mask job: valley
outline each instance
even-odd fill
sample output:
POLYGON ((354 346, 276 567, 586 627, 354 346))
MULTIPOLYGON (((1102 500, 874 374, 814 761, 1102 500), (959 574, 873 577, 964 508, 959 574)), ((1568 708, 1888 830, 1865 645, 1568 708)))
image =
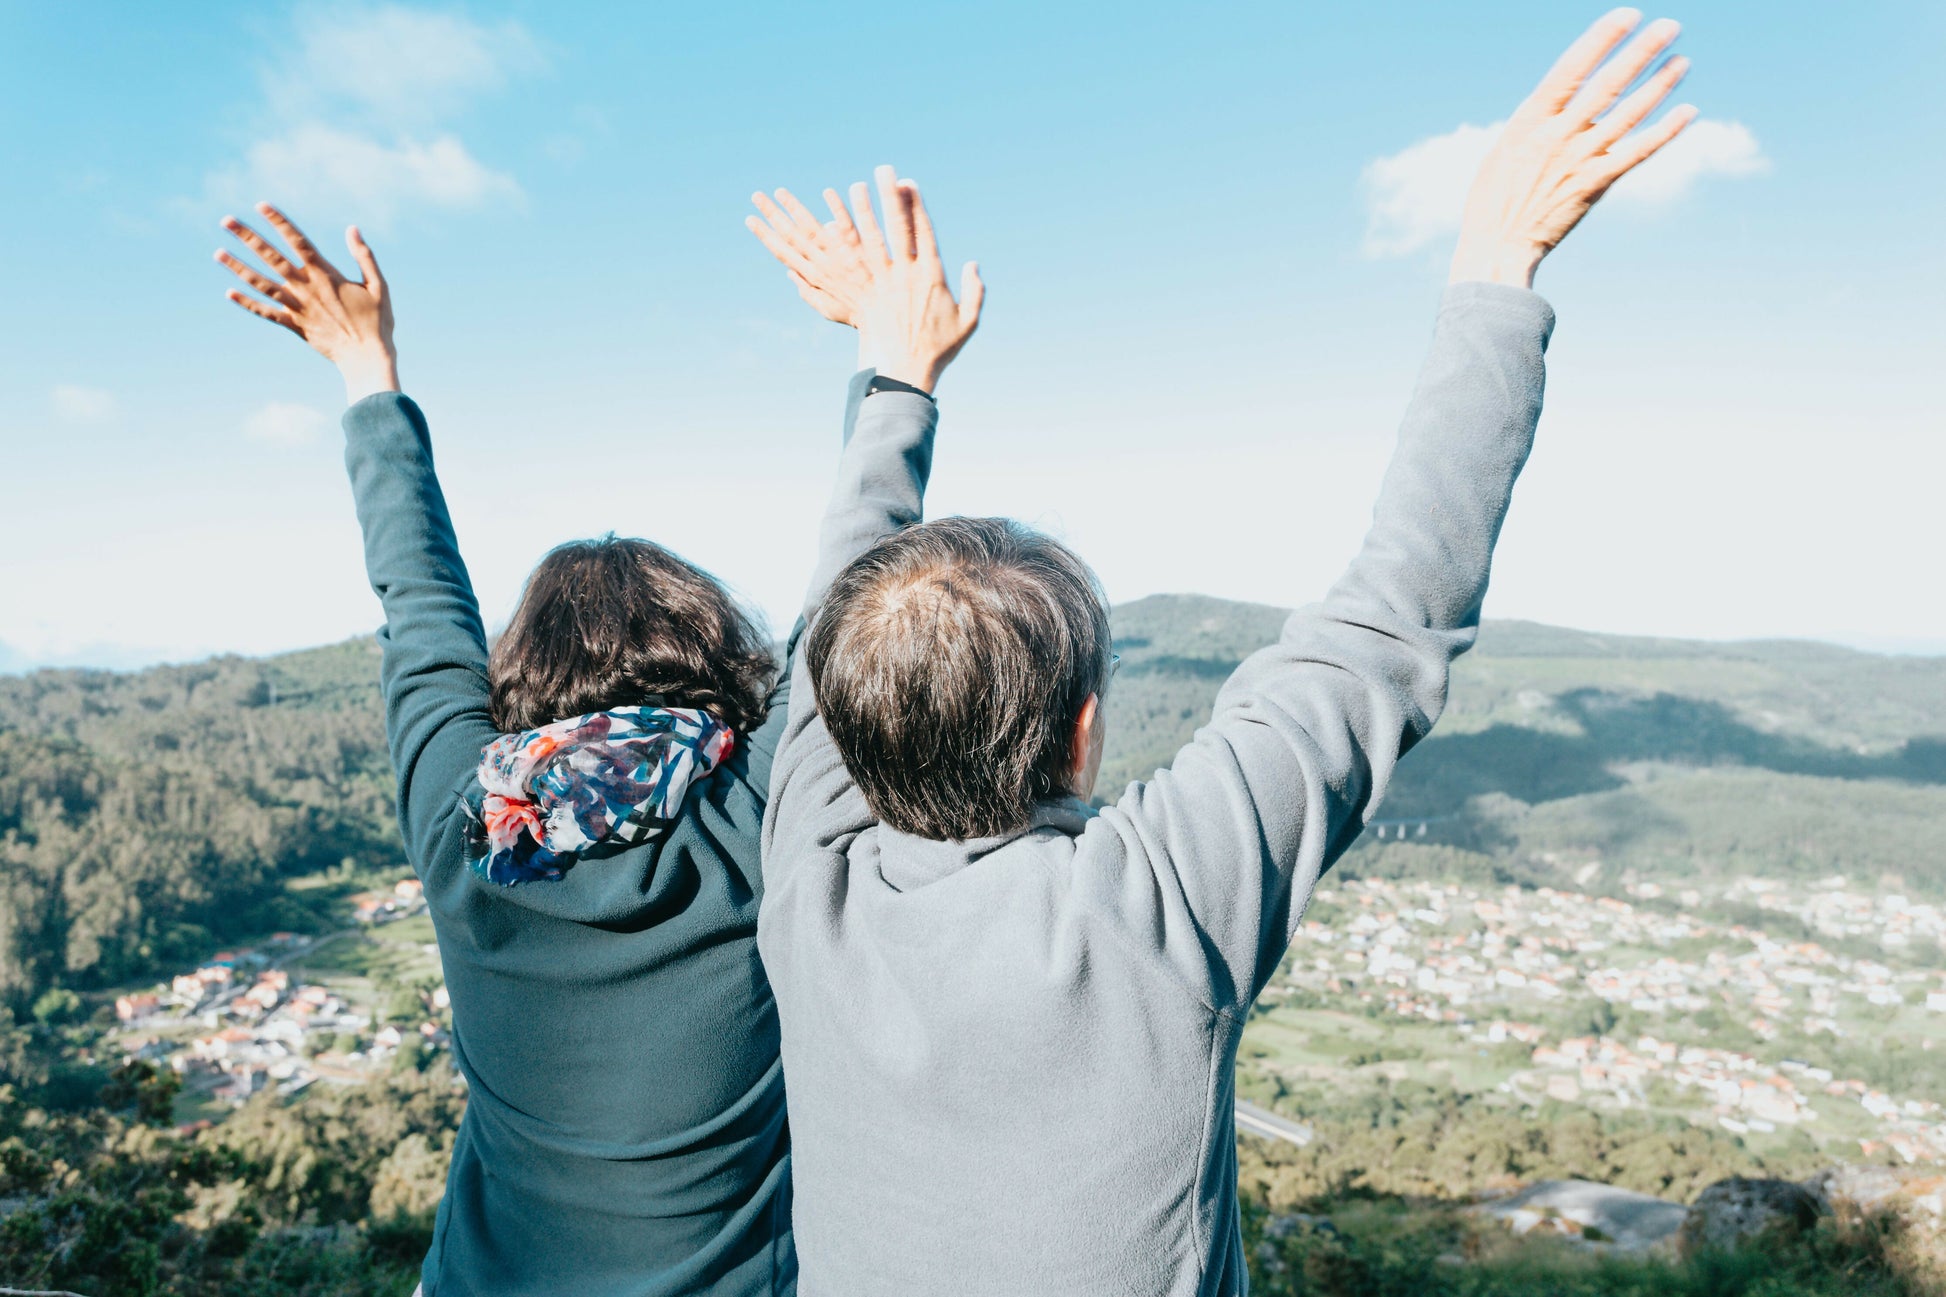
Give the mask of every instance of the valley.
MULTIPOLYGON (((1305 1140, 1239 1135, 1238 1157, 1258 1292, 1375 1292, 1388 1274, 1416 1292, 1561 1292, 1678 1291, 1695 1276, 1667 1261, 1601 1261, 1571 1221, 1519 1246, 1470 1205, 1528 1184, 1578 1178, 1683 1204, 1728 1175, 1804 1177, 1833 1166, 1890 1169, 1921 1224, 1946 1208, 1946 659, 1882 657, 1814 644, 1701 645, 1490 622, 1455 672, 1447 716, 1404 764, 1366 834, 1319 884, 1288 954, 1250 1017, 1237 1063, 1237 1093, 1305 1140), (1350 1286, 1291 1286, 1323 1266, 1350 1286), (1473 1287, 1449 1285, 1454 1257, 1468 1257, 1473 1287), (1525 1289, 1500 1272, 1554 1275, 1525 1289)), ((230 658, 128 674, 55 670, 0 680, 0 1278, 116 1284, 116 1274, 168 1273, 172 1291, 213 1294, 282 1265, 275 1292, 410 1291, 465 1094, 450 1063, 450 1022, 432 929, 397 842, 370 640, 273 658, 230 658), (53 1238, 73 1263, 26 1265, 53 1238)), ((1194 735, 1235 663, 1278 633, 1278 609, 1168 595, 1115 609, 1120 672, 1108 697, 1102 795, 1148 776, 1194 735)), ((1896 1294, 1930 1291, 1898 1277, 1904 1243, 1839 1232, 1801 1267, 1807 1292, 1868 1254, 1896 1294)))

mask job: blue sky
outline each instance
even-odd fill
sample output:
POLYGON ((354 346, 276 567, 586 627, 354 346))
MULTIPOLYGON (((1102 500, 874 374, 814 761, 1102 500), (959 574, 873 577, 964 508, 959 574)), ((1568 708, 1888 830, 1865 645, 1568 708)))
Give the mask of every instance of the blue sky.
MULTIPOLYGON (((490 622, 504 619, 532 562, 553 542, 610 529, 658 538, 716 570, 784 626, 806 574, 852 351, 848 332, 814 319, 741 224, 751 188, 840 186, 888 160, 924 185, 950 261, 977 256, 991 290, 983 328, 944 382, 934 512, 1009 513, 1054 529, 1093 562, 1116 600, 1180 589, 1293 605, 1318 596, 1355 548, 1430 326, 1470 151, 1599 9, 1554 3, 1166 5, 43 5, 7 0, 0 7, 0 400, 8 544, 0 565, 0 669, 47 661, 112 665, 322 643, 374 627, 335 431, 341 388, 325 361, 223 301, 216 220, 262 197, 281 201, 329 249, 359 220, 395 286, 404 385, 427 408, 456 521, 490 622)), ((1939 165, 1946 10, 1934 3, 1748 5, 1715 0, 1673 8, 1695 69, 1681 94, 1703 110, 1693 148, 1606 202, 1543 269, 1537 286, 1560 310, 1541 437, 1504 538, 1487 612, 1605 630, 1717 637, 1796 635, 1946 652, 1937 576, 1946 340, 1946 174, 1939 165)))

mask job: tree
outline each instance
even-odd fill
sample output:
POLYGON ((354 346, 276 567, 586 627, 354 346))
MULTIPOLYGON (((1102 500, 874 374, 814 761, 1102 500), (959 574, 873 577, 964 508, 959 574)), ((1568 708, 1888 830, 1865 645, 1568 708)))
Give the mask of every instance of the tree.
POLYGON ((83 1007, 82 999, 73 991, 63 987, 55 987, 46 991, 35 1000, 32 1010, 33 1017, 45 1028, 68 1022, 79 1016, 83 1007))

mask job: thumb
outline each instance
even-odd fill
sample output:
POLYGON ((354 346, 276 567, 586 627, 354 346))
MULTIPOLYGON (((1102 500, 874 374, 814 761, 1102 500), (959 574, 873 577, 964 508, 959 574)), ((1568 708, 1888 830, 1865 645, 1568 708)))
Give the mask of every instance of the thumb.
POLYGON ((383 291, 384 280, 372 251, 356 225, 347 228, 346 239, 348 248, 361 269, 364 284, 376 293, 383 291))
POLYGON ((985 287, 980 275, 977 262, 967 262, 963 268, 960 281, 960 296, 959 315, 961 323, 969 334, 976 328, 979 321, 985 294, 985 287))

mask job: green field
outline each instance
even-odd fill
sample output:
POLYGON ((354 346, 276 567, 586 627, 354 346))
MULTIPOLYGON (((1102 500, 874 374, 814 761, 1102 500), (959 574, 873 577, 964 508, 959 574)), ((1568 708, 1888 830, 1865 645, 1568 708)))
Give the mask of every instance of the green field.
POLYGON ((442 980, 431 918, 423 913, 391 922, 356 928, 325 938, 316 950, 291 961, 288 967, 294 978, 368 993, 374 986, 436 984, 442 980))

